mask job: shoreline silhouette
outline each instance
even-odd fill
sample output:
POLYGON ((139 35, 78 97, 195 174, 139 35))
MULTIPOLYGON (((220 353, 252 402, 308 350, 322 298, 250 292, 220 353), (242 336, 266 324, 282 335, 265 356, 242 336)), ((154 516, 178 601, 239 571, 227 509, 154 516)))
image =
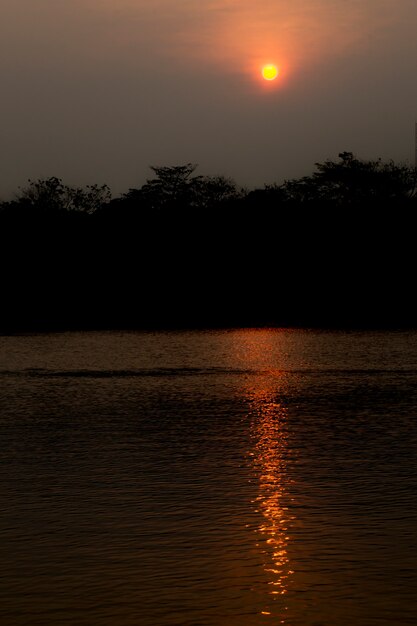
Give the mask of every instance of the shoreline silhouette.
POLYGON ((154 175, 142 186, 113 199, 108 186, 69 187, 56 177, 31 182, 11 201, 0 203, 2 282, 2 305, 0 315, 0 333, 59 331, 63 330, 162 329, 260 327, 300 327, 354 329, 416 328, 417 310, 413 295, 416 268, 414 233, 417 202, 416 169, 391 162, 361 160, 346 151, 337 160, 316 164, 316 171, 310 176, 254 190, 239 189, 231 178, 198 175, 194 164, 151 168, 154 175))

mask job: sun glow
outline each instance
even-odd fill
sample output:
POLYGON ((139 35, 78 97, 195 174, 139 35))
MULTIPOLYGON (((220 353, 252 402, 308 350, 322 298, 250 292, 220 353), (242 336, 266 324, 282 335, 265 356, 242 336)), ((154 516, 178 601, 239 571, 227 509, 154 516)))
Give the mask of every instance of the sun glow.
POLYGON ((270 81, 275 80, 277 77, 279 73, 277 66, 273 64, 268 64, 263 66, 262 71, 262 75, 265 80, 270 81))

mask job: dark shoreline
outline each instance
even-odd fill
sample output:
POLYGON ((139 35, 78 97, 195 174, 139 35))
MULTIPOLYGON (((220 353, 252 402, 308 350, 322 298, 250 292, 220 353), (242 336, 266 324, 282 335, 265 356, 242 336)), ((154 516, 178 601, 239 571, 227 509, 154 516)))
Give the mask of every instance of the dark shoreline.
POLYGON ((131 190, 120 198, 106 202, 107 189, 92 187, 85 191, 67 189, 57 178, 31 184, 21 199, 0 205, 0 333, 77 331, 84 330, 165 330, 250 327, 285 327, 330 329, 417 329, 417 300, 414 296, 417 265, 416 242, 417 172, 391 163, 361 161, 343 152, 338 162, 324 162, 311 177, 245 193, 225 179, 189 177, 192 167, 163 168, 159 175, 139 190, 131 190), (82 204, 69 207, 62 204, 68 195, 82 204))
POLYGON ((341 324, 314 325, 306 323, 307 324, 277 325, 266 324, 248 325, 242 324, 226 325, 222 324, 214 325, 166 325, 152 326, 116 325, 112 326, 68 325, 59 324, 51 325, 30 325, 11 328, 0 328, 0 337, 51 334, 82 333, 171 333, 194 332, 214 332, 218 331, 231 332, 241 330, 302 331, 356 333, 413 332, 417 331, 417 325, 392 324, 368 325, 359 324, 350 326, 341 324))

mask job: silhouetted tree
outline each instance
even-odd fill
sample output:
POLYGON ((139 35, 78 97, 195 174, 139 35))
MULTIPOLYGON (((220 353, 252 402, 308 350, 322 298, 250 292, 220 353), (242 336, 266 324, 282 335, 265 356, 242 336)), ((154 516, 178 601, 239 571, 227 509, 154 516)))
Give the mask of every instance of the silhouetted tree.
POLYGON ((202 176, 193 178, 192 184, 194 195, 193 204, 199 208, 213 208, 228 202, 238 200, 242 198, 244 194, 244 190, 238 190, 235 183, 232 179, 221 176, 202 176))
POLYGON ((135 206, 141 206, 149 210, 169 208, 171 210, 179 209, 196 208, 204 209, 216 206, 242 197, 242 191, 238 190, 234 181, 223 176, 209 176, 193 175, 197 165, 189 163, 184 165, 151 167, 156 176, 149 180, 139 189, 130 189, 128 193, 124 194, 121 199, 125 205, 135 206))
POLYGON ((95 212, 100 208, 108 204, 111 200, 111 189, 106 185, 100 185, 94 184, 92 185, 88 185, 84 188, 73 188, 73 194, 71 210, 83 211, 90 214, 95 212))
POLYGON ((152 171, 156 174, 155 178, 147 180, 140 190, 140 196, 146 202, 147 206, 154 208, 163 208, 167 206, 187 206, 192 204, 195 194, 195 186, 196 182, 200 177, 192 176, 197 166, 198 165, 189 163, 188 164, 175 166, 151 166, 152 171))
POLYGON ((26 206, 40 209, 46 212, 67 211, 82 211, 88 213, 92 213, 97 210, 100 206, 109 202, 111 198, 111 193, 108 185, 89 185, 85 188, 67 186, 58 177, 52 177, 47 179, 40 179, 36 181, 29 180, 28 186, 22 190, 18 196, 18 202, 26 206))
POLYGON ((381 159, 375 160, 362 160, 357 158, 350 152, 341 152, 339 156, 339 161, 326 160, 325 162, 316 164, 317 170, 313 175, 296 180, 287 181, 283 186, 288 199, 302 203, 308 201, 323 201, 333 205, 362 203, 367 202, 373 204, 378 202, 385 203, 391 200, 407 200, 416 196, 416 170, 406 165, 398 165, 391 161, 385 163, 381 159))

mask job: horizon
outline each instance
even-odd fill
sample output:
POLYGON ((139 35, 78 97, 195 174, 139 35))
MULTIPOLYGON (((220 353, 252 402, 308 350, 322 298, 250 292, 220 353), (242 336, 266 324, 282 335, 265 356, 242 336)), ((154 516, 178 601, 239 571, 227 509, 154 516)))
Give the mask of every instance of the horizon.
MULTIPOLYGON (((182 167, 193 166, 193 177, 214 178, 219 177, 231 182, 235 186, 236 190, 244 193, 264 189, 270 186, 284 187, 286 183, 298 181, 305 177, 309 177, 313 176, 319 165, 326 162, 337 163, 337 159, 341 162, 341 158, 343 154, 351 154, 354 158, 363 163, 375 163, 379 161, 383 164, 392 164, 399 167, 405 167, 410 170, 417 169, 417 165, 404 161, 396 161, 391 158, 385 160, 379 157, 372 159, 364 159, 359 155, 346 151, 338 152, 337 158, 328 158, 321 162, 316 161, 313 169, 302 176, 251 186, 239 184, 236 180, 223 173, 219 172, 213 175, 208 174, 200 170, 200 165, 196 163, 152 164, 148 166, 149 173, 137 187, 130 187, 126 189, 120 190, 116 193, 106 182, 88 181, 83 185, 79 185, 75 182, 66 180, 54 175, 46 177, 34 178, 28 178, 25 183, 19 186, 11 192, 8 197, 3 197, 0 189, 0 204, 5 203, 12 202, 20 197, 32 185, 41 182, 45 182, 49 180, 56 179, 68 188, 76 188, 85 189, 91 186, 102 186, 107 188, 110 194, 110 199, 116 199, 121 198, 131 190, 140 189, 148 182, 158 176, 155 173, 151 174, 152 171, 162 168, 172 169, 173 170, 177 167, 182 167)), ((417 135, 416 137, 416 152, 417 150, 417 135)), ((417 121, 416 123, 416 133, 417 131, 417 121)))

